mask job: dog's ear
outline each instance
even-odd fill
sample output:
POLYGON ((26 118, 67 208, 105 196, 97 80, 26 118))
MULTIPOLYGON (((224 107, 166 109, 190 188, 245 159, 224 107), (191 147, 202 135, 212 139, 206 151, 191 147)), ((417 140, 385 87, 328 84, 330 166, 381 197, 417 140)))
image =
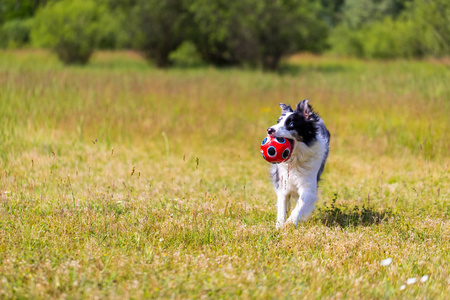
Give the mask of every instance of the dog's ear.
POLYGON ((307 120, 312 112, 312 108, 308 103, 309 100, 307 99, 304 100, 298 103, 296 110, 296 112, 301 113, 307 120))
POLYGON ((293 111, 290 105, 287 105, 283 103, 280 103, 279 105, 282 111, 282 114, 290 112, 294 112, 293 111))

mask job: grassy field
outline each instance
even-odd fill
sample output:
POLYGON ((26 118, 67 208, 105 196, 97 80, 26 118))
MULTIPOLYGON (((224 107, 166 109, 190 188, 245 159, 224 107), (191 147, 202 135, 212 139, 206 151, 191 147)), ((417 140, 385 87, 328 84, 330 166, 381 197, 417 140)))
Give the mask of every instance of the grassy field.
POLYGON ((450 65, 447 61, 403 61, 379 62, 300 55, 291 57, 278 74, 247 70, 209 68, 158 70, 148 66, 137 54, 128 52, 96 54, 91 64, 85 67, 64 67, 48 51, 0 51, 0 298, 56 298, 242 298, 367 299, 400 298, 445 299, 450 293, 450 193, 449 189, 450 65), (259 146, 266 130, 279 116, 278 102, 295 104, 306 97, 319 113, 332 133, 331 153, 321 183, 317 208, 308 222, 279 230, 275 229, 275 195, 269 180, 267 163, 260 157, 259 146), (408 278, 430 275, 428 281, 403 286, 408 278), (392 257, 391 265, 383 266, 379 262, 392 257))

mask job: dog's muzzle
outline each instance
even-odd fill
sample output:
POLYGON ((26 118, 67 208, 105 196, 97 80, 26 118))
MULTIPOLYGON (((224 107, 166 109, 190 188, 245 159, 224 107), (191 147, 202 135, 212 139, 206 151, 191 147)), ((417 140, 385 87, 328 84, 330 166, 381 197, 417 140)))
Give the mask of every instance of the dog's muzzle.
POLYGON ((275 133, 275 129, 271 127, 267 129, 267 131, 268 135, 273 136, 275 133))

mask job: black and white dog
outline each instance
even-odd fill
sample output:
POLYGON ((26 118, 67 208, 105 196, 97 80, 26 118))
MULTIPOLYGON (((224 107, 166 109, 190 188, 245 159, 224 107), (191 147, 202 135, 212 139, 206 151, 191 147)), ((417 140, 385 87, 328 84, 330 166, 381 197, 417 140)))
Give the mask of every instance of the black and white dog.
POLYGON ((277 124, 267 129, 268 134, 275 137, 283 137, 291 140, 293 144, 291 157, 285 162, 278 164, 272 166, 271 174, 277 195, 277 229, 286 223, 290 223, 297 225, 298 221, 307 219, 314 209, 314 205, 317 200, 316 194, 319 180, 324 168, 329 152, 330 133, 325 126, 323 121, 312 109, 307 100, 302 100, 297 106, 295 111, 292 110, 291 106, 280 103, 282 112, 277 124), (290 216, 286 221, 287 206, 290 204, 291 197, 297 200, 297 203, 290 216))

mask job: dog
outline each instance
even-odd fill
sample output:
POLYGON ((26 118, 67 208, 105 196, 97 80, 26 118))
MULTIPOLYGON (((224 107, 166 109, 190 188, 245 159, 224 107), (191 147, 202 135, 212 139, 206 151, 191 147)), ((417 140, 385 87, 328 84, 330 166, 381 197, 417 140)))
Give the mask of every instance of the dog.
POLYGON ((272 165, 271 174, 277 197, 277 218, 276 227, 279 228, 286 224, 292 223, 296 226, 300 220, 306 220, 313 211, 317 198, 316 194, 320 177, 324 169, 329 152, 330 134, 321 118, 313 110, 308 99, 299 102, 294 112, 290 105, 280 103, 281 110, 281 115, 276 124, 267 129, 267 133, 273 137, 283 137, 290 140, 293 144, 292 153, 289 159, 284 162, 272 165), (291 198, 296 199, 297 202, 288 219, 286 220, 287 209, 291 198))

